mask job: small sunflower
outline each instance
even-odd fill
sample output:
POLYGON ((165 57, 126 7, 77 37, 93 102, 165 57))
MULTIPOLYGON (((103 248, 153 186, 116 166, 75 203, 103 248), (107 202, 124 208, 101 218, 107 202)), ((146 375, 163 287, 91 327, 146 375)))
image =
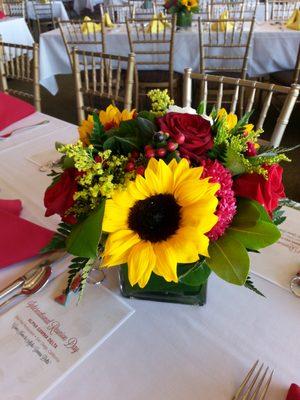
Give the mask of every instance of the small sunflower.
POLYGON ((199 6, 198 5, 198 0, 182 0, 181 2, 183 6, 185 6, 189 12, 192 8, 199 6))
POLYGON ((238 121, 237 115, 236 115, 232 113, 227 113, 226 109, 223 108, 218 111, 218 119, 220 120, 224 120, 224 124, 225 123, 227 128, 229 131, 233 129, 236 125, 238 121))
POLYGON ((88 146, 90 143, 90 137, 93 131, 94 125, 94 123, 93 116, 89 114, 87 120, 83 120, 81 125, 78 129, 80 139, 84 146, 88 146))
POLYGON ((125 121, 130 120, 134 118, 135 110, 135 109, 131 111, 126 110, 126 109, 121 112, 118 108, 112 105, 109 105, 104 112, 102 109, 99 113, 99 120, 106 130, 113 128, 118 127, 122 121, 125 121))
POLYGON ((187 160, 183 159, 178 163, 173 159, 168 165, 163 161, 151 158, 145 171, 145 178, 138 175, 135 181, 129 183, 127 190, 115 192, 111 200, 106 200, 106 205, 103 224, 103 230, 109 234, 104 251, 103 265, 109 267, 116 266, 124 263, 128 264, 129 281, 132 286, 136 284, 143 288, 147 283, 152 272, 162 277, 167 281, 178 282, 177 269, 177 263, 190 263, 195 262, 199 259, 199 255, 208 256, 209 239, 206 235, 218 221, 218 217, 214 214, 218 201, 215 195, 221 186, 217 183, 210 183, 209 178, 200 179, 204 167, 190 168, 187 160))

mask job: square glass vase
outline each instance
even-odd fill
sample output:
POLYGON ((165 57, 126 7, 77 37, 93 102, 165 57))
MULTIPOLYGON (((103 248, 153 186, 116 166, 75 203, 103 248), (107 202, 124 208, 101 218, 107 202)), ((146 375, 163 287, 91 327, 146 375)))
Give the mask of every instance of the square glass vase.
POLYGON ((207 282, 204 283, 198 286, 193 286, 182 283, 167 282, 164 278, 152 273, 147 285, 143 288, 141 288, 137 285, 131 286, 128 277, 128 270, 127 266, 121 266, 119 271, 120 287, 121 293, 124 297, 163 302, 177 303, 203 306, 206 302, 207 286, 207 282))

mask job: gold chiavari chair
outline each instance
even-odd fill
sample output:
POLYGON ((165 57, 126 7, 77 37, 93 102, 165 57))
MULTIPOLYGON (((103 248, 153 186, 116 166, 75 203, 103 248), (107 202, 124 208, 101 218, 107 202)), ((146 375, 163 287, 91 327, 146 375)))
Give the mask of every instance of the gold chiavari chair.
POLYGON ((223 88, 225 84, 231 86, 234 91, 228 111, 236 113, 239 97, 243 89, 247 92, 247 96, 244 96, 243 100, 245 103, 245 112, 253 111, 256 94, 262 93, 262 103, 258 111, 257 122, 254 128, 259 129, 263 127, 271 105, 273 95, 280 95, 285 96, 285 100, 275 124, 271 138, 269 143, 275 147, 279 146, 288 123, 296 101, 299 95, 300 86, 295 84, 290 87, 283 86, 255 81, 212 75, 193 73, 191 69, 187 68, 184 73, 183 106, 191 106, 192 100, 192 80, 197 80, 200 84, 200 100, 209 103, 213 104, 217 111, 228 101, 223 102, 223 88), (213 90, 214 98, 212 98, 210 91, 210 84, 217 85, 218 91, 213 90))
POLYGON ((21 17, 25 19, 26 17, 25 2, 22 0, 3 0, 3 4, 2 6, 3 10, 7 16, 14 17, 21 17))
POLYGON ((161 32, 157 28, 156 33, 152 33, 151 29, 149 29, 149 24, 161 24, 160 18, 144 19, 131 19, 126 21, 129 43, 130 47, 130 51, 136 55, 135 70, 135 94, 135 107, 138 108, 139 100, 139 96, 145 96, 149 89, 160 88, 162 89, 167 88, 172 99, 178 86, 178 81, 174 74, 173 58, 174 56, 174 40, 176 25, 176 15, 173 15, 168 21, 168 23, 164 23, 161 32), (139 71, 139 66, 148 70, 139 71), (154 77, 156 81, 151 78, 154 77), (163 66, 164 70, 160 67, 163 66))
POLYGON ((107 4, 109 5, 104 5, 100 7, 102 17, 104 13, 108 13, 113 24, 125 24, 127 18, 133 18, 134 16, 134 6, 130 5, 121 5, 107 4))
POLYGON ((237 19, 243 18, 245 4, 244 6, 244 1, 223 1, 211 0, 211 1, 208 6, 209 19, 210 18, 215 19, 219 19, 221 15, 225 12, 229 13, 228 14, 228 18, 231 19, 237 19))
POLYGON ((75 47, 80 50, 82 49, 87 50, 103 53, 107 52, 106 51, 105 29, 103 20, 93 20, 89 21, 89 27, 88 31, 82 31, 83 21, 81 20, 70 20, 66 21, 58 20, 58 25, 70 60, 70 64, 73 65, 72 49, 75 47), (101 25, 101 32, 96 31, 96 26, 101 25))
POLYGON ((165 4, 165 0, 153 0, 154 8, 155 6, 156 13, 160 13, 161 12, 165 13, 165 9, 164 4, 165 4))
POLYGON ((300 8, 300 1, 290 0, 265 0, 265 17, 266 21, 270 20, 274 21, 283 22, 287 20, 292 15, 293 11, 300 8))
POLYGON ((134 5, 133 12, 133 14, 134 18, 139 19, 145 19, 153 17, 157 12, 154 3, 153 4, 152 2, 151 7, 145 8, 144 9, 143 4, 140 6, 134 5))
POLYGON ((0 68, 1 86, 3 91, 26 100, 32 101, 37 111, 41 111, 41 101, 39 79, 39 48, 37 43, 31 46, 20 45, 2 42, 0 40, 0 68), (22 90, 13 88, 15 81, 22 85, 22 90), (23 89, 23 86, 27 87, 23 89))
POLYGON ((47 31, 54 29, 57 27, 57 22, 54 17, 53 8, 53 0, 47 0, 47 2, 42 2, 35 0, 32 3, 34 11, 36 24, 37 24, 38 32, 39 35, 44 32, 47 31))
POLYGON ((250 47, 253 34, 255 19, 232 19, 222 20, 222 26, 224 30, 220 29, 219 19, 204 19, 198 18, 200 54, 200 73, 208 73, 212 71, 228 75, 233 75, 236 77, 246 78, 250 47))
POLYGON ((131 110, 133 93, 134 59, 134 54, 130 53, 127 57, 113 55, 102 53, 85 51, 73 49, 72 52, 74 71, 75 84, 77 108, 78 119, 79 125, 85 118, 85 114, 99 110, 100 99, 106 99, 113 103, 120 103, 124 104, 124 109, 131 110), (126 77, 121 71, 126 69, 126 77), (113 71, 115 74, 115 78, 113 78, 113 71))

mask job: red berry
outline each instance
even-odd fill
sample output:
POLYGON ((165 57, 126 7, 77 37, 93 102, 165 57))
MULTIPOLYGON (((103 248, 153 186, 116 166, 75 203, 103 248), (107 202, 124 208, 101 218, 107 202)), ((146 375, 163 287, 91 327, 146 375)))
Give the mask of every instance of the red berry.
POLYGON ((126 172, 130 172, 134 170, 135 168, 135 164, 132 162, 128 162, 126 166, 125 165, 125 170, 126 172))
POLYGON ((175 143, 171 141, 170 140, 167 144, 167 148, 170 152, 171 150, 171 152, 176 150, 178 146, 178 143, 175 143))
POLYGON ((102 162, 102 158, 98 155, 97 154, 94 158, 95 162, 97 163, 101 163, 102 162))
POLYGON ((149 151, 147 150, 152 150, 153 149, 151 145, 146 145, 144 148, 145 152, 149 151))
POLYGON ((140 153, 138 150, 134 150, 131 152, 131 156, 133 159, 137 159, 139 157, 140 153))
POLYGON ((147 157, 145 158, 151 158, 155 156, 155 152, 154 149, 151 148, 151 149, 146 150, 145 156, 147 157))
POLYGON ((141 165, 137 167, 136 170, 136 174, 143 175, 144 175, 145 169, 145 167, 141 165))
POLYGON ((246 155, 250 157, 252 157, 256 155, 257 154, 256 149, 254 143, 250 142, 247 142, 247 148, 246 155))
POLYGON ((166 154, 166 149, 162 147, 163 148, 158 148, 156 151, 157 156, 160 157, 164 157, 166 154))
POLYGON ((180 145, 184 143, 185 141, 185 135, 181 134, 179 134, 176 139, 176 142, 180 145))

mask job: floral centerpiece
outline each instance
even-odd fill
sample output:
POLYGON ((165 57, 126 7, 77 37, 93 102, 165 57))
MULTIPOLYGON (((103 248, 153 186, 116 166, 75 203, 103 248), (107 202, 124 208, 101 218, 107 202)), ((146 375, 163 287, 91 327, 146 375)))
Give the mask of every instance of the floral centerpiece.
POLYGON ((205 300, 206 283, 212 271, 224 280, 232 284, 245 286, 259 293, 249 278, 250 261, 248 252, 255 252, 276 242, 281 236, 276 225, 285 219, 278 200, 285 197, 282 181, 282 168, 278 163, 289 159, 278 149, 259 147, 258 140, 261 130, 254 130, 254 126, 248 122, 250 113, 239 120, 235 114, 227 114, 225 109, 211 111, 209 116, 205 115, 205 105, 201 104, 197 110, 180 108, 174 105, 166 91, 152 90, 148 95, 152 102, 152 109, 148 111, 121 111, 111 105, 104 111, 90 115, 79 128, 79 140, 72 144, 57 144, 57 149, 62 155, 59 171, 52 171, 53 182, 45 192, 44 202, 47 216, 59 214, 62 220, 55 236, 45 251, 63 248, 75 256, 70 266, 67 293, 74 287, 74 282, 79 282, 79 291, 83 289, 96 260, 100 260, 100 269, 121 266, 121 290, 124 295, 163 300, 203 304, 205 300))
POLYGON ((198 4, 198 0, 166 0, 164 7, 168 13, 177 15, 177 26, 181 28, 187 28, 191 26, 192 22, 192 14, 197 12, 199 11, 198 4))

